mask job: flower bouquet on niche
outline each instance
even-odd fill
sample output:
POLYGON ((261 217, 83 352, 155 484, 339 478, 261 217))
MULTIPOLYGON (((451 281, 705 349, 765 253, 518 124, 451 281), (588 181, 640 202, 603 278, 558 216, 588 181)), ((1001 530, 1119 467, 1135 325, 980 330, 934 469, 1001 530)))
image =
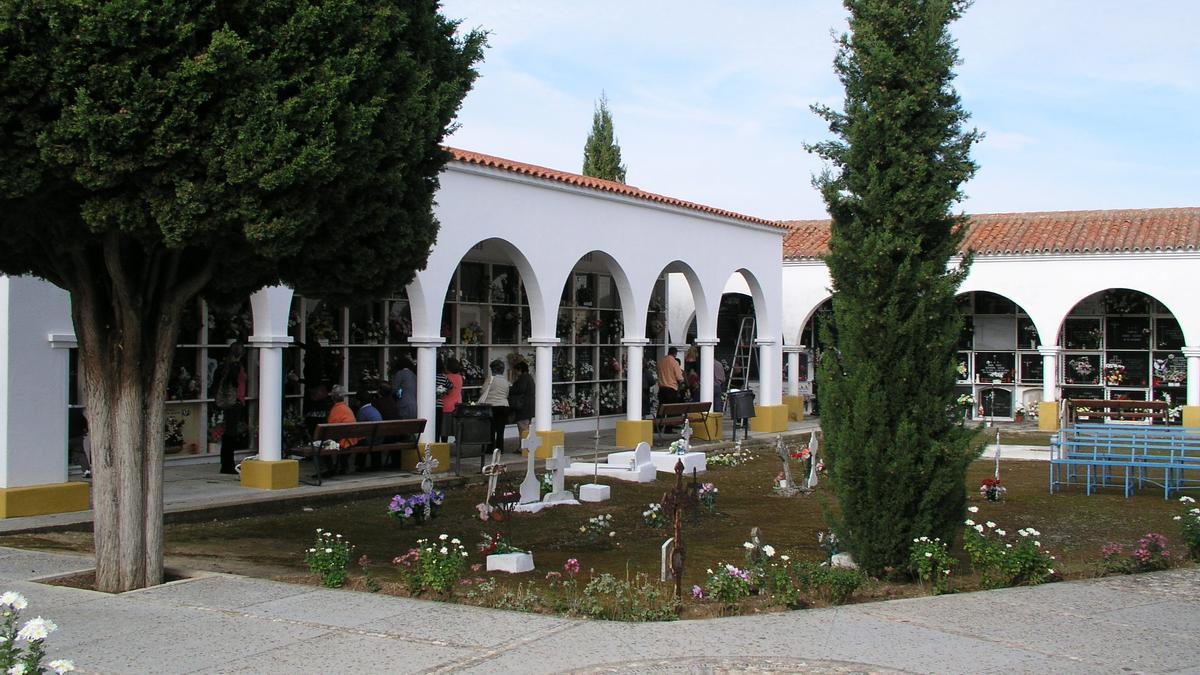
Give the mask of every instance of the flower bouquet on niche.
POLYGON ((980 483, 979 494, 989 501, 994 502, 1000 501, 1007 491, 999 479, 993 478, 986 478, 980 483))

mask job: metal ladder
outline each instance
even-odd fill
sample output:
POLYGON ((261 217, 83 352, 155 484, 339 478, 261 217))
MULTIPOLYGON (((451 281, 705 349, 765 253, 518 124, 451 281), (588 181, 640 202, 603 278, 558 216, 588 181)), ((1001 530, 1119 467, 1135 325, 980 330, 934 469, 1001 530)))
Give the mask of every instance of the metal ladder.
POLYGON ((755 320, 754 316, 743 316, 741 320, 732 362, 726 384, 726 394, 733 389, 749 389, 750 373, 754 359, 754 342, 756 331, 755 320))

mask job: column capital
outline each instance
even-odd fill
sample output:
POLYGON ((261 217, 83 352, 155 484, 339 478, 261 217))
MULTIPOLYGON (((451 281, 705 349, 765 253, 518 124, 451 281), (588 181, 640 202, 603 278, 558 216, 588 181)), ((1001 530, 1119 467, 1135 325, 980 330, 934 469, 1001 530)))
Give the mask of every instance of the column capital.
POLYGON ((1185 357, 1191 358, 1200 357, 1200 346, 1183 346, 1181 350, 1185 357))
POLYGON ((719 339, 715 338, 707 338, 703 339, 698 339, 694 340, 694 344, 699 347, 711 346, 715 347, 720 343, 719 339))
POLYGON ((1062 346, 1052 345, 1044 345, 1038 347, 1038 352, 1044 357, 1055 357, 1063 351, 1062 346))
POLYGON ((805 345, 789 345, 785 344, 782 348, 784 353, 790 354, 795 353, 802 353, 806 350, 805 345))
POLYGON ((527 344, 536 347, 551 347, 559 345, 561 343, 561 339, 557 337, 533 337, 526 340, 527 344))
POLYGON ((408 340, 408 344, 413 347, 424 348, 435 348, 445 344, 446 338, 438 336, 410 336, 408 340))
POLYGON ((51 348, 60 349, 78 348, 78 341, 74 333, 48 333, 47 338, 51 348))
POLYGON ((247 338, 247 343, 251 346, 261 348, 285 348, 291 345, 294 341, 291 336, 283 335, 252 335, 247 338))
POLYGON ((778 342, 773 338, 758 338, 754 341, 756 345, 761 347, 766 346, 773 346, 778 342))
POLYGON ((644 347, 651 344, 651 339, 643 337, 639 338, 633 337, 626 337, 621 339, 621 345, 628 347, 644 347))

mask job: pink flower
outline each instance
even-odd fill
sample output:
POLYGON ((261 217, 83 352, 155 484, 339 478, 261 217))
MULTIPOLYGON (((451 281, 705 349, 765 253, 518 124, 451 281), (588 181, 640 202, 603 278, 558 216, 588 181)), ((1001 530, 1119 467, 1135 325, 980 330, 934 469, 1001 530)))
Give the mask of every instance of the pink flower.
POLYGON ((580 569, 580 562, 575 558, 570 558, 563 564, 563 569, 566 574, 573 577, 579 573, 580 569))
POLYGON ((562 574, 556 571, 549 571, 545 577, 546 581, 553 582, 559 581, 562 577, 562 574))
POLYGON ((700 600, 704 598, 704 592, 702 588, 698 585, 694 585, 692 589, 692 595, 694 599, 700 600))
POLYGON ((479 572, 482 568, 482 563, 478 563, 471 565, 472 566, 470 568, 472 572, 479 572))

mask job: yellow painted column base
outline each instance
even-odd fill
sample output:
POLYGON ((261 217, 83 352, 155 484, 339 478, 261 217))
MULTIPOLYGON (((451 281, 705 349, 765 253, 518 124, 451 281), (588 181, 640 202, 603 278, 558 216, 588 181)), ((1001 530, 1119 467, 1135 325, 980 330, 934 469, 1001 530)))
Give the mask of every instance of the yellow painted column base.
MULTIPOLYGON (((451 470, 450 459, 450 443, 435 442, 430 444, 431 458, 438 460, 438 472, 451 470)), ((408 471, 415 471, 424 454, 424 443, 419 443, 419 449, 414 450, 410 449, 401 451, 401 470, 408 471)))
POLYGON ((796 396, 783 396, 783 403, 787 406, 789 413, 789 419, 795 421, 803 421, 805 418, 804 408, 806 399, 802 396, 796 396))
POLYGON ((246 459, 241 464, 240 483, 242 487, 271 490, 295 488, 299 485, 299 462, 295 460, 265 461, 253 459, 246 459))
MULTIPOLYGON (((540 444, 537 449, 534 459, 547 459, 551 457, 555 446, 565 446, 565 433, 561 430, 536 431, 540 440, 540 444)), ((527 457, 528 452, 522 448, 522 457, 527 457)))
POLYGON ((84 511, 90 509, 89 498, 90 487, 87 482, 70 482, 7 488, 0 488, 0 518, 9 518, 84 511))
POLYGON ((689 415, 689 420, 692 427, 695 438, 708 441, 721 440, 723 432, 721 413, 710 413, 702 424, 702 415, 698 413, 693 413, 689 415))
POLYGON ((649 420, 617 420, 616 425, 616 447, 626 449, 632 449, 642 442, 653 445, 653 422, 649 420))
POLYGON ((1182 423, 1184 427, 1200 427, 1200 406, 1183 406, 1182 413, 1182 423))
POLYGON ((761 433, 777 433, 787 431, 788 413, 788 406, 784 405, 755 406, 755 417, 750 419, 750 428, 752 432, 761 433))
POLYGON ((1038 424, 1039 430, 1053 432, 1059 430, 1059 403, 1055 401, 1049 402, 1038 402, 1038 424))

